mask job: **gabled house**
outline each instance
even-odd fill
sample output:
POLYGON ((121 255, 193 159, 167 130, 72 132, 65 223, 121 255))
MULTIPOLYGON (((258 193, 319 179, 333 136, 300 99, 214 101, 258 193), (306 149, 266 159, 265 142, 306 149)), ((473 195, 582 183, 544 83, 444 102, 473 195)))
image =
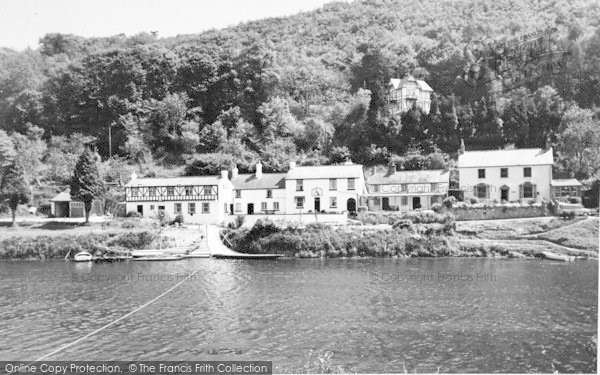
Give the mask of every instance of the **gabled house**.
POLYGON ((537 148, 502 150, 464 151, 458 156, 458 166, 460 190, 464 192, 465 199, 472 197, 484 200, 507 201, 507 202, 516 201, 524 202, 533 201, 550 200, 551 196, 550 190, 552 178, 553 156, 552 147, 544 149, 537 148))
POLYGON ((431 105, 431 95, 434 91, 425 81, 416 79, 410 75, 408 75, 402 79, 392 78, 388 85, 388 101, 389 109, 392 114, 400 114, 409 110, 414 106, 418 107, 425 113, 429 113, 431 105))

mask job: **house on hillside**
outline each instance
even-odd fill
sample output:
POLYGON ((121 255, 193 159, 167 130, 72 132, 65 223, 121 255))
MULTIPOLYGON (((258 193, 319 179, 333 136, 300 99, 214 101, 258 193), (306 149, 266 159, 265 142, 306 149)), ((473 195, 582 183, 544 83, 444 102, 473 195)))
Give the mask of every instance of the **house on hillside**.
POLYGON ((138 178, 134 172, 129 183, 125 185, 126 199, 126 212, 136 212, 142 216, 150 216, 155 215, 161 210, 170 216, 182 215, 185 222, 201 224, 220 224, 228 218, 232 201, 233 185, 228 177, 228 171, 223 170, 220 176, 199 176, 164 178, 138 178))
POLYGON ((236 215, 245 214, 280 214, 285 213, 285 179, 286 173, 262 173, 262 163, 256 163, 255 174, 239 174, 237 168, 233 168, 231 179, 234 189, 233 203, 231 213, 236 215))
POLYGON ((416 79, 410 75, 408 75, 402 79, 392 78, 388 85, 388 103, 390 112, 395 115, 404 113, 414 106, 418 107, 425 113, 429 113, 431 105, 431 95, 434 91, 425 81, 416 79))
POLYGON ((362 165, 355 164, 348 162, 338 165, 316 166, 297 166, 292 162, 289 170, 285 177, 285 190, 286 210, 287 214, 326 212, 333 213, 346 211, 350 213, 355 213, 360 205, 364 204, 364 198, 367 192, 362 165))
POLYGON ((394 164, 387 169, 379 170, 375 170, 366 173, 366 180, 368 191, 368 207, 370 211, 400 211, 404 212, 416 209, 430 209, 436 203, 442 203, 443 199, 447 196, 449 183, 449 172, 442 170, 431 170, 397 171, 394 164))
POLYGON ((484 200, 507 201, 518 201, 522 202, 547 200, 551 200, 551 191, 553 156, 552 147, 543 149, 538 148, 503 150, 465 151, 458 156, 459 187, 464 193, 465 199, 473 197, 484 200))

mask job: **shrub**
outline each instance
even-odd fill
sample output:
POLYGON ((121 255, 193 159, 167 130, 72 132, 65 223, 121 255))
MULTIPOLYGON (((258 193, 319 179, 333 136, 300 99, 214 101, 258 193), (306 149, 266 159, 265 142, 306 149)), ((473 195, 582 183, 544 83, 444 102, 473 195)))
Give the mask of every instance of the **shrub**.
POLYGON ((471 204, 475 204, 479 203, 479 200, 476 198, 475 197, 471 197, 469 200, 470 205, 471 204))
POLYGON ((156 217, 160 225, 160 226, 164 226, 171 222, 171 220, 169 216, 163 209, 157 211, 156 217))
POLYGON ((182 214, 177 214, 174 219, 175 220, 171 221, 171 224, 175 224, 176 223, 180 225, 182 225, 184 222, 184 218, 182 214))
POLYGON ((129 211, 128 213, 127 211, 126 217, 138 218, 142 216, 139 212, 135 211, 129 211))
POLYGON ((453 196, 448 196, 443 200, 443 204, 446 208, 451 209, 456 202, 456 198, 453 196))
POLYGON ((438 213, 442 211, 443 205, 439 203, 436 203, 432 205, 431 209, 436 212, 438 213))
POLYGON ((412 229, 412 221, 407 219, 401 219, 399 220, 393 224, 393 228, 398 229, 412 229))

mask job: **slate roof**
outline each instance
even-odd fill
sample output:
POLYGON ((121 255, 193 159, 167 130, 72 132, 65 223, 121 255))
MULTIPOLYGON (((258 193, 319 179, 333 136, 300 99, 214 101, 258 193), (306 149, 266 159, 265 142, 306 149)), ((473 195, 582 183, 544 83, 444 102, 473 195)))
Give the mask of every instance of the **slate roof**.
POLYGON ((235 189, 285 189, 285 181, 286 173, 263 173, 261 178, 257 179, 254 174, 240 174, 235 178, 231 179, 235 189))
POLYGON ((467 151, 458 157, 458 168, 508 166, 522 166, 549 165, 553 165, 553 156, 552 147, 546 150, 539 148, 531 148, 527 149, 497 150, 473 151, 467 151))
POLYGON ((406 83, 411 82, 415 82, 421 90, 426 91, 433 91, 433 90, 425 81, 421 80, 419 80, 409 75, 401 79, 395 78, 390 79, 390 83, 389 84, 395 88, 393 89, 397 89, 405 85, 406 83))
POLYGON ((367 184, 373 185, 390 184, 419 183, 449 183, 449 171, 439 170, 426 170, 404 171, 397 171, 391 175, 387 170, 380 170, 366 176, 367 184))
POLYGON ((363 176, 363 167, 359 164, 336 164, 338 165, 314 166, 297 166, 291 169, 287 174, 285 178, 288 179, 315 179, 338 178, 359 178, 363 176))
POLYGON ((52 202, 71 202, 70 189, 66 189, 51 199, 49 200, 52 202))
POLYGON ((187 176, 185 177, 152 178, 138 178, 129 182, 129 183, 124 186, 128 187, 155 186, 175 186, 198 185, 218 185, 223 179, 219 176, 187 176))
POLYGON ((551 182, 551 186, 559 187, 570 186, 582 186, 581 182, 576 179, 553 179, 551 182))

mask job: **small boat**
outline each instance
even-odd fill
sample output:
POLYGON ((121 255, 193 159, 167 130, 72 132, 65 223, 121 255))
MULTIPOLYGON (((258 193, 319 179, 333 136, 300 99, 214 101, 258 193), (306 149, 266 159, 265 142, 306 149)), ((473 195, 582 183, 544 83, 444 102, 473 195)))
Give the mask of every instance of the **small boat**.
POLYGON ((571 256, 544 251, 544 252, 541 253, 543 254, 545 258, 552 260, 568 262, 573 261, 577 258, 575 256, 571 256))
POLYGON ((86 251, 82 251, 74 255, 73 261, 78 262, 88 262, 92 261, 92 254, 86 251))

